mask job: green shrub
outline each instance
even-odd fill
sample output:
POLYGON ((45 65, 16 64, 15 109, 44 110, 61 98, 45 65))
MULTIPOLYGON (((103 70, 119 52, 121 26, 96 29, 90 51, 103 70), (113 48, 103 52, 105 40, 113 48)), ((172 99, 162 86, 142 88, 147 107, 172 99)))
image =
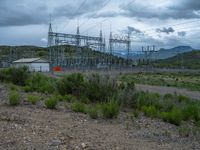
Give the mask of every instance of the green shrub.
POLYGON ((117 90, 118 86, 117 85, 117 81, 113 79, 112 79, 108 76, 96 74, 92 74, 87 77, 87 81, 86 94, 90 101, 91 100, 93 102, 104 102, 109 98, 115 96, 117 94, 117 90))
POLYGON ((77 101, 77 98, 75 96, 71 95, 66 95, 64 96, 63 97, 64 101, 69 102, 73 102, 77 101))
POLYGON ((188 120, 191 119, 196 121, 200 121, 200 104, 194 103, 195 104, 191 104, 187 105, 183 111, 184 116, 184 120, 188 120))
POLYGON ((29 87, 31 86, 25 86, 21 89, 25 90, 23 91, 27 93, 29 92, 32 92, 31 88, 29 87))
POLYGON ((85 88, 85 82, 83 74, 79 73, 72 73, 74 74, 67 75, 63 77, 58 81, 56 85, 57 85, 58 92, 62 95, 70 94, 74 95, 79 96, 84 92, 85 88))
POLYGON ((120 110, 119 103, 115 100, 112 98, 109 102, 102 104, 101 108, 102 110, 103 117, 106 118, 110 119, 115 118, 118 116, 120 110))
POLYGON ((144 106, 143 105, 142 110, 145 114, 147 116, 153 118, 158 116, 158 111, 155 106, 144 106))
POLYGON ((53 93, 55 90, 55 85, 56 79, 55 79, 51 77, 49 77, 40 73, 35 73, 33 74, 32 74, 28 80, 26 82, 27 87, 30 87, 30 91, 34 91, 44 93, 53 93))
POLYGON ((161 106, 160 101, 160 96, 157 94, 148 93, 142 92, 138 92, 140 93, 136 93, 135 99, 136 98, 135 104, 134 104, 137 109, 140 109, 144 106, 150 106, 152 105, 159 109, 160 109, 161 106))
POLYGON ((160 116, 163 120, 176 125, 180 125, 181 121, 184 119, 183 112, 178 108, 174 108, 169 112, 162 112, 160 115, 160 116))
POLYGON ((58 102, 56 98, 54 97, 52 97, 45 100, 45 106, 49 109, 55 109, 58 102))
POLYGON ((189 137, 191 130, 189 126, 185 125, 181 125, 178 130, 179 131, 179 135, 183 137, 189 137))
POLYGON ((10 91, 9 96, 9 101, 10 105, 14 106, 19 105, 20 101, 20 94, 16 91, 10 91))
POLYGON ((9 86, 9 90, 13 91, 17 91, 18 89, 19 88, 15 85, 11 83, 7 86, 9 86))
POLYGON ((30 103, 34 105, 39 101, 40 97, 32 95, 28 95, 28 97, 27 98, 30 103))
POLYGON ((133 112, 133 116, 137 118, 139 115, 139 111, 138 110, 134 110, 133 112))
POLYGON ((187 97, 182 95, 178 95, 180 96, 177 96, 177 98, 179 102, 188 103, 190 102, 190 98, 187 97))
POLYGON ((91 107, 88 109, 88 113, 92 119, 97 119, 98 117, 98 108, 96 107, 91 107))
POLYGON ((76 112, 87 113, 87 109, 85 104, 81 102, 77 101, 73 103, 72 106, 72 110, 76 112))
POLYGON ((27 67, 21 67, 17 68, 14 68, 4 69, 0 71, 0 80, 6 82, 10 82, 17 85, 21 85, 21 86, 25 85, 25 81, 29 78, 29 74, 28 69, 27 67))
POLYGON ((164 111, 171 111, 174 106, 175 108, 176 104, 176 100, 172 97, 166 96, 168 97, 164 96, 163 100, 161 102, 161 110, 164 111))

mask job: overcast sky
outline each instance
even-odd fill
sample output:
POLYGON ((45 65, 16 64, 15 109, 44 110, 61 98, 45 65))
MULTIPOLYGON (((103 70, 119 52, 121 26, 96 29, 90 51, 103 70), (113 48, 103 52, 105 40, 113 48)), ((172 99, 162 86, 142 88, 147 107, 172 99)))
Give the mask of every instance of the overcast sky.
POLYGON ((133 50, 144 45, 155 45, 158 47, 171 47, 181 45, 189 45, 195 48, 200 48, 200 0, 0 0, 0 45, 30 45, 47 46, 47 36, 50 13, 52 16, 53 32, 75 33, 77 24, 79 17, 80 30, 81 34, 96 36, 98 36, 101 25, 103 30, 104 35, 108 38, 110 30, 110 23, 113 34, 117 34, 122 35, 127 33, 127 30, 131 31, 133 43, 132 44, 133 50))

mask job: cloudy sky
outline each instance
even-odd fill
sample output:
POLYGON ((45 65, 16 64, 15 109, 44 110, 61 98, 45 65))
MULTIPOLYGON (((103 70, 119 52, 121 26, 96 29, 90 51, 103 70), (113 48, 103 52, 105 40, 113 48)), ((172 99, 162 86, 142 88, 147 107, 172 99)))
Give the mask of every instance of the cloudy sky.
POLYGON ((200 48, 200 0, 122 0, 49 0, 0 0, 0 45, 30 45, 47 46, 47 36, 49 20, 51 13, 54 32, 75 33, 78 20, 79 20, 81 34, 87 35, 98 36, 101 27, 105 36, 107 39, 111 28, 113 34, 125 35, 127 31, 131 32, 133 50, 139 47, 149 45, 155 45, 158 47, 171 47, 181 45, 189 45, 195 48, 200 48))

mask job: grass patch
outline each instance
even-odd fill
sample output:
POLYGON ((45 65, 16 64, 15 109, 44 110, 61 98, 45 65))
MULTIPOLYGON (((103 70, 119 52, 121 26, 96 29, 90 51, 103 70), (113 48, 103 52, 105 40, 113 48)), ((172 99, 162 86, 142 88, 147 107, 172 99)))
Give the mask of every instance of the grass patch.
POLYGON ((16 91, 10 91, 9 94, 9 104, 12 106, 16 106, 20 104, 20 94, 16 91))
POLYGON ((81 102, 77 101, 73 103, 72 104, 72 110, 75 112, 87 113, 87 108, 85 104, 81 102))
POLYGON ((32 95, 28 95, 27 98, 30 103, 34 105, 40 100, 40 97, 32 95))
POLYGON ((58 102, 56 98, 55 97, 51 97, 45 100, 45 104, 46 108, 51 109, 55 109, 58 102))
POLYGON ((117 101, 112 98, 109 102, 102 104, 101 108, 102 110, 103 117, 108 119, 117 118, 118 114, 119 116, 120 107, 118 101, 117 101))

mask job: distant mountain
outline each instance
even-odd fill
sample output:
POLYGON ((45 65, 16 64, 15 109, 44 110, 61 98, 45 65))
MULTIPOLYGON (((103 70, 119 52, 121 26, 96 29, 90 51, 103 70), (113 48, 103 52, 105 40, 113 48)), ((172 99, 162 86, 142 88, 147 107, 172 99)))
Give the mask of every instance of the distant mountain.
POLYGON ((194 50, 196 51, 187 52, 180 54, 177 55, 170 58, 164 59, 162 60, 158 60, 154 62, 154 66, 156 67, 165 68, 179 68, 196 69, 200 69, 200 50, 194 50))
POLYGON ((188 46, 180 46, 170 49, 161 49, 161 50, 156 53, 158 54, 155 54, 158 59, 165 59, 175 56, 180 53, 190 52, 190 51, 194 50, 192 47, 188 46))
MULTIPOLYGON (((189 52, 195 49, 191 48, 193 47, 187 46, 177 46, 179 47, 175 47, 171 49, 161 49, 155 53, 153 55, 152 53, 152 58, 155 59, 165 59, 175 56, 180 53, 189 52)), ((136 55, 131 55, 131 58, 136 59, 143 59, 145 58, 145 54, 134 54, 136 55)))

